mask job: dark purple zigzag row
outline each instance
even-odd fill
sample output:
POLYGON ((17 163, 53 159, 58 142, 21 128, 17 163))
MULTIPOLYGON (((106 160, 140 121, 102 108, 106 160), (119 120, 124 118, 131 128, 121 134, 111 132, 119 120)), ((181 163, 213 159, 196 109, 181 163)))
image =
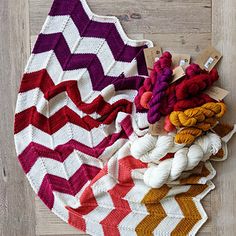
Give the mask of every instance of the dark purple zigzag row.
POLYGON ((48 174, 46 174, 38 192, 38 195, 41 199, 48 207, 49 209, 53 209, 54 199, 53 191, 56 191, 62 193, 68 194, 74 196, 80 191, 87 182, 91 180, 98 174, 101 169, 98 168, 94 166, 86 165, 88 164, 83 164, 75 173, 74 175, 67 180, 63 178, 54 175, 48 174))
POLYGON ((53 16, 62 15, 70 15, 78 29, 80 33, 81 37, 105 38, 112 52, 114 57, 117 61, 121 61, 128 62, 132 61, 135 56, 147 45, 134 47, 127 45, 125 45, 114 23, 100 22, 90 20, 81 3, 79 0, 72 0, 68 1, 64 0, 55 1, 51 11, 49 15, 53 16))
MULTIPOLYGON (((143 81, 143 77, 139 76, 131 77, 127 81, 122 74, 118 77, 105 76, 103 68, 96 54, 71 54, 70 50, 64 37, 62 33, 54 33, 56 34, 43 35, 45 34, 40 34, 33 50, 35 54, 49 51, 53 49, 55 54, 63 69, 64 70, 72 70, 76 69, 87 68, 89 72, 93 86, 93 89, 100 90, 114 82, 114 84, 117 90, 123 89, 123 87, 132 89, 133 88, 137 89, 143 81)), ((140 55, 140 50, 138 57, 142 57, 140 55)), ((145 63, 142 64, 145 65, 145 63)))

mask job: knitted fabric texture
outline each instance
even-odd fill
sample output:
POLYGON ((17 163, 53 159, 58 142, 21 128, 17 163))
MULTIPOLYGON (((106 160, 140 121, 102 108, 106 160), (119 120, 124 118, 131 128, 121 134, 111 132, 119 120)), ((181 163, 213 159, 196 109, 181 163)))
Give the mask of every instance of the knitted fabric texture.
POLYGON ((147 76, 147 71, 143 52, 144 48, 153 46, 152 42, 132 40, 126 36, 117 18, 98 16, 91 12, 85 0, 54 0, 52 8, 40 33, 25 70, 17 100, 15 119, 15 141, 18 158, 27 177, 34 190, 49 209, 66 222, 79 229, 91 235, 101 236, 136 235, 195 235, 207 218, 200 201, 214 186, 210 180, 214 177, 215 172, 209 161, 205 163, 199 174, 191 173, 169 185, 164 185, 159 189, 154 189, 146 185, 143 180, 143 175, 149 164, 140 161, 131 155, 131 143, 148 132, 147 113, 137 113, 133 103, 138 90, 147 76))

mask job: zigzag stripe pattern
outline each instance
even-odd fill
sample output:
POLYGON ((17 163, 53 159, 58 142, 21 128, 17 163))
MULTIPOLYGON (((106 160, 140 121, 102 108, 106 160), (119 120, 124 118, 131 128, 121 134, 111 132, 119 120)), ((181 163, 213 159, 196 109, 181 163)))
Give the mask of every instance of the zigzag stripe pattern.
POLYGON ((145 40, 131 40, 126 36, 118 19, 114 17, 104 17, 96 15, 90 10, 85 0, 54 0, 51 10, 40 33, 25 70, 21 84, 17 102, 14 128, 16 149, 19 161, 32 187, 48 208, 66 222, 91 235, 121 236, 134 235, 194 235, 206 220, 206 216, 199 201, 214 187, 210 180, 216 174, 208 162, 199 175, 191 175, 172 186, 165 186, 160 189, 151 189, 144 184, 143 175, 147 165, 133 158, 130 153, 130 142, 139 136, 144 135, 147 131, 147 123, 146 114, 140 114, 136 112, 133 102, 138 90, 147 75, 143 50, 144 48, 153 46, 152 42, 145 40))

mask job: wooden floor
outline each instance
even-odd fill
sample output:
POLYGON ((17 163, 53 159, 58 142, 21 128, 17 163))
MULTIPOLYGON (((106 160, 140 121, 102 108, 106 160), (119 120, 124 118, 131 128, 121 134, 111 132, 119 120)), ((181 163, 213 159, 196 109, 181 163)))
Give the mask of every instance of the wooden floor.
MULTIPOLYGON (((17 93, 23 69, 25 65, 36 36, 39 32, 53 0, 0 0, 0 106, 1 110, 0 119, 0 228, 1 236, 70 235, 78 235, 78 231, 65 224, 48 210, 35 196, 16 159, 13 137, 13 117, 17 93)), ((105 15, 117 15, 130 37, 139 39, 147 38, 159 43, 163 48, 179 53, 189 53, 194 56, 205 47, 212 43, 225 56, 220 64, 221 84, 232 93, 226 99, 229 106, 229 110, 226 120, 230 122, 236 122, 236 95, 235 91, 236 87, 235 69, 236 65, 236 0, 125 0, 87 0, 94 13, 105 15)), ((203 202, 209 216, 208 223, 201 229, 200 236, 236 236, 236 209, 235 205, 236 197, 236 137, 229 144, 229 158, 226 162, 215 164, 217 171, 217 176, 214 180, 216 188, 203 202)))

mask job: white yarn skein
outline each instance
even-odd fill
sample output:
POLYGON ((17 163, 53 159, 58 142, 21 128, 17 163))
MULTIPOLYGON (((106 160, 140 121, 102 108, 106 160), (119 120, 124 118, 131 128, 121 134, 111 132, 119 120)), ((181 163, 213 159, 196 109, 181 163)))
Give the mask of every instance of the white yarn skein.
POLYGON ((208 133, 206 136, 200 137, 195 141, 195 144, 199 145, 202 149, 204 153, 204 157, 203 161, 205 161, 209 159, 212 154, 215 155, 221 149, 222 145, 221 139, 217 134, 213 133, 208 133))
POLYGON ((182 158, 186 156, 187 156, 188 152, 188 148, 183 148, 181 149, 175 153, 172 164, 172 168, 171 168, 169 176, 169 180, 174 180, 178 178, 188 165, 188 161, 187 158, 182 158))
POLYGON ((148 168, 144 175, 144 183, 153 188, 160 188, 161 186, 169 181, 173 181, 180 177, 183 171, 190 170, 197 166, 200 161, 205 160, 206 157, 210 157, 213 154, 218 152, 222 146, 220 137, 217 135, 212 133, 208 133, 208 134, 204 136, 199 138, 195 143, 188 148, 183 148, 175 153, 174 158, 165 160, 158 165, 148 168))
POLYGON ((153 135, 148 134, 134 141, 131 145, 131 155, 145 163, 151 163, 149 162, 159 163, 160 159, 164 157, 166 154, 170 153, 174 153, 184 147, 184 145, 182 144, 176 144, 174 141, 174 137, 172 133, 170 133, 170 134, 157 137, 151 136, 153 135))
POLYGON ((142 137, 137 139, 131 144, 131 149, 130 147, 131 154, 134 158, 139 159, 144 155, 154 148, 156 144, 157 141, 157 137, 153 136, 150 134, 146 134, 146 135, 142 137))
POLYGON ((159 164, 158 166, 153 166, 149 168, 148 169, 145 173, 144 176, 144 181, 146 185, 151 187, 154 188, 158 188, 168 181, 169 177, 169 173, 171 170, 173 160, 171 159, 167 159, 159 164))
MULTIPOLYGON (((145 156, 145 162, 154 162, 158 163, 158 161, 169 153, 173 153, 182 148, 183 148, 183 145, 175 144, 174 139, 175 138, 171 135, 167 135, 163 136, 159 136, 157 141, 156 144, 155 148, 146 155, 145 156)), ((141 160, 143 159, 142 157, 141 160)))
POLYGON ((186 161, 187 159, 187 165, 185 169, 186 171, 189 170, 190 170, 196 167, 202 159, 203 159, 204 155, 203 149, 198 145, 194 144, 190 146, 188 151, 186 161))

